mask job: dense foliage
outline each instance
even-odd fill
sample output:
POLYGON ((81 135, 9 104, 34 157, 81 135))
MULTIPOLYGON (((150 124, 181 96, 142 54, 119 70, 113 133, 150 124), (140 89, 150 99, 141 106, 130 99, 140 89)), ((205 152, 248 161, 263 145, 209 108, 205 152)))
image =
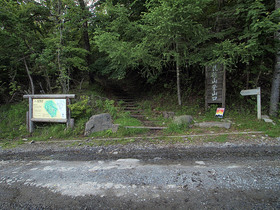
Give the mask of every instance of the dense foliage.
POLYGON ((279 49, 278 40, 274 35, 279 29, 279 10, 275 10, 275 0, 123 0, 119 1, 111 0, 88 1, 82 0, 1 0, 0 8, 0 103, 8 103, 20 97, 25 93, 43 93, 62 92, 66 93, 90 77, 91 81, 98 81, 105 85, 110 81, 123 81, 119 84, 138 84, 139 80, 163 91, 164 89, 177 90, 179 105, 181 101, 181 89, 193 95, 198 93, 203 99, 204 79, 204 66, 220 63, 226 66, 227 74, 227 89, 228 99, 239 94, 241 89, 262 87, 264 96, 269 98, 276 54, 279 49))

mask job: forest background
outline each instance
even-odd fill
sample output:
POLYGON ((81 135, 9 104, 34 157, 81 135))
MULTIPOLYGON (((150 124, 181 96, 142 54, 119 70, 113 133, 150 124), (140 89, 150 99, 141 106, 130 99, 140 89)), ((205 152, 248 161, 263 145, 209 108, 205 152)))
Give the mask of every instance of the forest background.
POLYGON ((121 0, 101 0, 97 1, 77 0, 1 0, 0 5, 0 104, 10 103, 22 100, 22 95, 27 94, 54 93, 68 93, 82 86, 84 80, 99 84, 108 89, 137 94, 149 91, 166 92, 177 94, 178 104, 182 105, 181 92, 187 95, 189 99, 196 98, 204 100, 205 88, 205 67, 211 65, 219 63, 224 65, 227 73, 226 79, 227 83, 226 104, 236 103, 241 100, 240 90, 262 87, 263 105, 270 108, 270 115, 274 116, 278 115, 280 73, 279 60, 279 9, 280 1, 268 0, 121 0))

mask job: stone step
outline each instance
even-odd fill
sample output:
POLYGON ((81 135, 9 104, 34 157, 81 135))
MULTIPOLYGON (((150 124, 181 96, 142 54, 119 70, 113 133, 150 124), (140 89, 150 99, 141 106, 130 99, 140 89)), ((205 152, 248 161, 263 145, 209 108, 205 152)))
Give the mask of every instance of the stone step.
POLYGON ((130 98, 120 98, 122 99, 118 99, 118 101, 131 102, 135 103, 134 102, 134 99, 130 98))
POLYGON ((130 117, 139 118, 145 118, 143 115, 139 114, 133 114, 129 116, 132 116, 130 117))
POLYGON ((125 107, 130 106, 138 106, 133 102, 125 102, 121 105, 125 107))
POLYGON ((163 130, 168 128, 166 127, 161 127, 147 126, 123 126, 126 128, 132 128, 143 129, 158 130, 163 130))
MULTIPOLYGON (((132 115, 136 115, 141 113, 144 111, 142 110, 126 110, 124 111, 129 111, 132 115)), ((144 116, 143 115, 143 117, 144 117, 144 116)))
MULTIPOLYGON (((139 110, 138 107, 134 106, 128 106, 130 107, 125 107, 124 110, 139 110)), ((141 111, 143 111, 142 109, 141 111)))

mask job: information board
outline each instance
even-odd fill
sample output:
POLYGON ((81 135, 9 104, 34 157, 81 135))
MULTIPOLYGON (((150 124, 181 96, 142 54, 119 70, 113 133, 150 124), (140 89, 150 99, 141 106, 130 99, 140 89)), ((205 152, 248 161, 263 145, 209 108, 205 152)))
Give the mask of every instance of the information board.
POLYGON ((67 118, 66 109, 66 99, 33 99, 33 105, 32 118, 35 119, 49 119, 62 120, 67 118))

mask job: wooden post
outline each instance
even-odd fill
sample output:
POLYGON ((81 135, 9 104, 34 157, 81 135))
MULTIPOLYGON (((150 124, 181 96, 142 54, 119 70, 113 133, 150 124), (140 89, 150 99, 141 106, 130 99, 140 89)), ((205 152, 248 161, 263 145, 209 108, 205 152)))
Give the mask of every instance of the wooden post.
POLYGON ((32 120, 33 106, 33 101, 31 100, 33 100, 30 96, 29 98, 29 110, 28 121, 28 125, 29 133, 33 133, 34 128, 34 124, 32 120))
POLYGON ((67 106, 70 105, 70 99, 68 98, 66 98, 66 105, 67 109, 66 107, 67 112, 66 110, 67 114, 66 112, 67 118, 67 124, 66 122, 67 128, 71 127, 71 121, 70 123, 71 119, 71 115, 70 108, 67 106))

